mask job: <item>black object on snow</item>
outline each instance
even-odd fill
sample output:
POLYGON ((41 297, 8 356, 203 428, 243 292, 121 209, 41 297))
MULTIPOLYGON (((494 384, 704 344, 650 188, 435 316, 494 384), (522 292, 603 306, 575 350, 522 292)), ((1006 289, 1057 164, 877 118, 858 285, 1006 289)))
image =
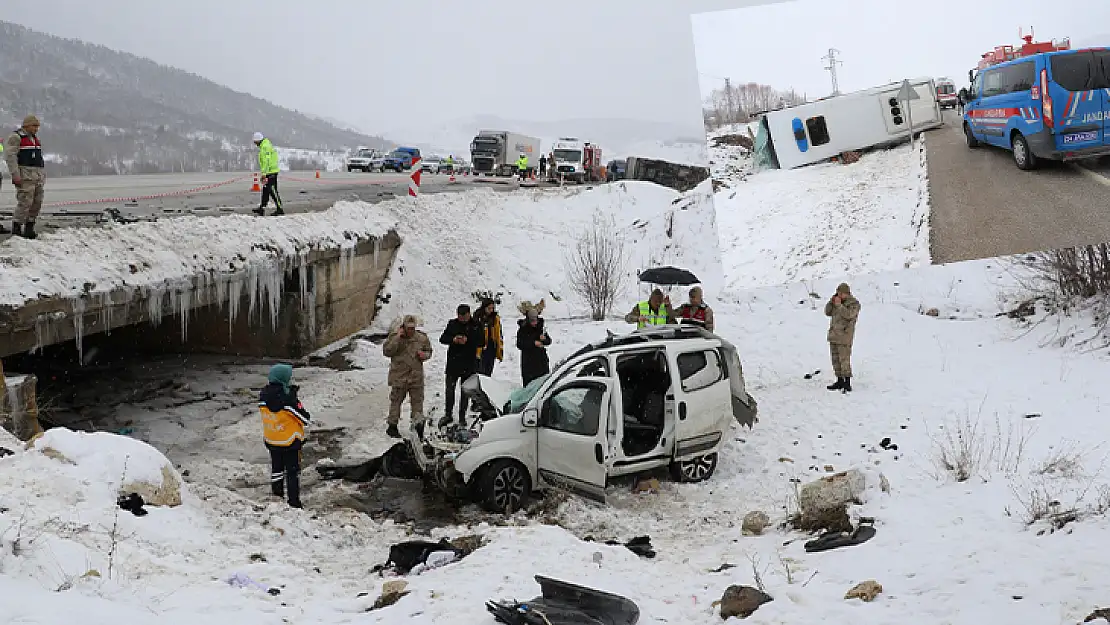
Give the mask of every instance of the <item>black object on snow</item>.
POLYGON ((417 479, 421 478, 421 472, 412 455, 410 447, 404 442, 397 442, 382 455, 357 465, 341 466, 330 465, 326 466, 317 465, 316 469, 323 479, 342 479, 347 481, 363 483, 371 481, 378 475, 403 479, 417 479))
MULTIPOLYGON (((651 544, 649 536, 644 535, 635 537, 623 543, 616 540, 610 540, 604 541, 604 544, 614 546, 624 546, 634 553, 642 557, 650 559, 655 557, 656 553, 651 544)), ((591 536, 587 536, 582 539, 588 542, 593 542, 596 540, 591 536)))
POLYGON ((630 600, 621 596, 541 576, 535 576, 541 588, 542 595, 526 602, 506 601, 487 601, 487 609, 494 617, 497 622, 507 625, 635 625, 638 621, 640 613, 638 606, 630 600))
POLYGON ((424 564, 431 553, 441 551, 451 551, 461 558, 465 555, 464 551, 457 548, 444 538, 437 542, 414 540, 391 545, 387 561, 379 567, 375 567, 374 572, 392 568, 398 575, 404 575, 417 565, 424 564))
POLYGON ((646 269, 639 274, 639 281, 642 283, 647 283, 665 286, 687 286, 700 283, 700 281, 691 271, 670 266, 646 269))
POLYGON ((6 448, 2 447, 0 447, 0 458, 8 456, 14 455, 14 452, 6 448))
POLYGON ((860 525, 852 532, 828 532, 818 538, 804 544, 805 551, 810 553, 824 551, 841 547, 858 545, 872 538, 876 533, 875 528, 869 525, 860 525))
POLYGON ((134 516, 143 516, 149 513, 144 508, 145 502, 139 493, 128 493, 130 494, 120 495, 116 502, 121 509, 131 512, 134 516))

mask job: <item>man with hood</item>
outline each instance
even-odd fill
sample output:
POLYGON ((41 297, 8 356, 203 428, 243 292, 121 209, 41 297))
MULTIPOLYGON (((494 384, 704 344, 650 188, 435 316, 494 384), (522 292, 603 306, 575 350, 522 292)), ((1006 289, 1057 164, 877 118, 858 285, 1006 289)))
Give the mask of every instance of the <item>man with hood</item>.
POLYGON ((397 329, 391 333, 383 345, 383 355, 391 359, 387 382, 390 388, 390 403, 387 419, 387 435, 394 438, 401 437, 398 427, 402 404, 407 396, 410 403, 410 419, 413 426, 423 422, 423 412, 425 379, 422 365, 432 357, 432 346, 428 337, 425 333, 417 329, 417 321, 414 315, 406 315, 397 329))
POLYGON ((540 316, 544 304, 542 300, 537 306, 530 306, 522 307, 525 317, 519 320, 516 344, 521 353, 521 367, 522 382, 525 387, 534 380, 550 373, 550 365, 547 347, 553 342, 545 328, 544 319, 540 316))
POLYGON ((11 176, 12 183, 16 190, 17 204, 14 213, 12 235, 29 239, 36 239, 35 223, 43 204, 46 175, 44 151, 37 134, 41 126, 40 121, 35 115, 29 115, 24 118, 21 126, 6 138, 3 154, 11 176))
POLYGON ((278 216, 284 214, 282 201, 278 190, 279 158, 278 153, 271 141, 260 132, 255 132, 252 139, 254 143, 259 149, 258 157, 261 181, 263 185, 260 206, 253 211, 260 216, 264 216, 267 205, 272 197, 276 208, 273 215, 278 216))
POLYGON ((504 345, 501 319, 496 310, 496 303, 491 298, 485 298, 482 302, 478 320, 482 339, 476 355, 478 360, 478 372, 487 376, 492 376, 497 361, 502 361, 504 354, 504 345))
POLYGON ((258 405, 262 420, 264 440, 271 459, 271 492, 277 497, 287 497, 290 507, 301 508, 300 489, 301 450, 305 437, 305 427, 310 421, 310 415, 297 396, 299 386, 291 384, 294 367, 288 364, 275 364, 270 368, 267 385, 260 392, 258 405))
POLYGON ((710 332, 713 332, 715 327, 713 311, 704 301, 703 290, 699 285, 691 289, 689 293, 689 302, 682 305, 677 312, 676 316, 681 319, 687 319, 695 321, 704 327, 710 332))
POLYGON ((852 294, 848 284, 840 283, 835 293, 825 305, 825 315, 831 318, 827 337, 830 347, 832 366, 838 381, 826 387, 830 390, 839 390, 850 393, 852 372, 851 365, 851 355, 856 324, 861 307, 860 303, 852 294))
MULTIPOLYGON (((442 345, 448 345, 446 369, 446 389, 444 415, 439 424, 441 428, 451 424, 455 397, 456 387, 460 387, 461 394, 461 383, 477 371, 477 353, 483 339, 482 329, 472 318, 470 305, 460 304, 457 308, 457 317, 449 321, 439 340, 442 345)), ((459 422, 465 426, 465 418, 469 402, 468 398, 460 395, 459 422)))
POLYGON ((669 298, 659 289, 654 289, 648 300, 638 303, 625 317, 626 323, 636 324, 638 329, 650 326, 660 326, 676 322, 669 298))

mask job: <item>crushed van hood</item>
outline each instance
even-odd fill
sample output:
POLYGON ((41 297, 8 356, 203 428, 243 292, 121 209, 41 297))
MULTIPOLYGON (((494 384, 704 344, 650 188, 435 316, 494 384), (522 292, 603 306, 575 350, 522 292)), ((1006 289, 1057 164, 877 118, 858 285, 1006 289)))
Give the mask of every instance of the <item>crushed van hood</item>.
POLYGON ((474 374, 465 380, 461 385, 462 393, 475 403, 475 408, 482 412, 493 411, 498 416, 502 415, 514 389, 513 384, 493 379, 481 374, 474 374))

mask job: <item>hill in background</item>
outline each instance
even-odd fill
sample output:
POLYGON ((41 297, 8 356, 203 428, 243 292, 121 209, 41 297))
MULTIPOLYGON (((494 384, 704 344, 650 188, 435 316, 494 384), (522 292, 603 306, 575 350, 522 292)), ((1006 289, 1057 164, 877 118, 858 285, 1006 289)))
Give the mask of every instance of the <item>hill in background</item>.
POLYGON ((392 146, 387 140, 340 127, 334 122, 285 108, 245 93, 238 92, 191 73, 153 62, 149 59, 76 40, 57 37, 0 20, 0 124, 4 134, 18 126, 24 115, 33 112, 43 120, 42 139, 50 156, 49 171, 53 174, 118 174, 193 171, 228 171, 249 169, 257 154, 249 135, 262 128, 277 146, 322 151, 345 151, 358 145, 386 149, 392 146))

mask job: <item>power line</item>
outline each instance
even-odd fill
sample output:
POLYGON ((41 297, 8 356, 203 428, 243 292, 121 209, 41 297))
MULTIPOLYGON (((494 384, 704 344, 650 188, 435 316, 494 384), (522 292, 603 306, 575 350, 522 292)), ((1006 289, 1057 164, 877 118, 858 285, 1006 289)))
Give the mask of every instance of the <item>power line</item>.
POLYGON ((841 52, 834 48, 830 48, 827 55, 821 58, 823 60, 827 60, 829 64, 824 69, 830 72, 832 87, 832 95, 835 96, 840 95, 837 74, 837 65, 843 65, 842 61, 835 56, 841 52))

